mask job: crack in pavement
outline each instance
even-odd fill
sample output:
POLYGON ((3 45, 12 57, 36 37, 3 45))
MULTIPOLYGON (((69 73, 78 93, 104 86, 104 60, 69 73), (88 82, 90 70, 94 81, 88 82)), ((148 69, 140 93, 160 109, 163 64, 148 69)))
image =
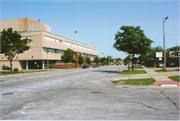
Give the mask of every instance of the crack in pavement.
POLYGON ((170 112, 168 111, 155 108, 154 108, 151 106, 149 106, 143 103, 130 101, 125 100, 114 97, 116 99, 127 102, 132 103, 140 104, 148 108, 157 110, 166 112, 174 114, 180 114, 178 113, 170 112))
POLYGON ((161 94, 165 96, 177 109, 178 110, 179 110, 178 105, 177 107, 176 103, 171 100, 169 100, 171 99, 162 92, 164 92, 168 89, 164 89, 166 90, 161 91, 161 94))

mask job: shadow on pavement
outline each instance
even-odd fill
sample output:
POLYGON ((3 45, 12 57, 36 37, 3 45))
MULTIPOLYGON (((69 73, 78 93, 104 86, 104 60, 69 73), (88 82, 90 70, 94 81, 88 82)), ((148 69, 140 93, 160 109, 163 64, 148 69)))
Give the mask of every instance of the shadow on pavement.
POLYGON ((110 71, 105 70, 107 71, 103 70, 94 70, 94 72, 98 72, 109 73, 119 73, 121 71, 111 71, 109 70, 110 71))

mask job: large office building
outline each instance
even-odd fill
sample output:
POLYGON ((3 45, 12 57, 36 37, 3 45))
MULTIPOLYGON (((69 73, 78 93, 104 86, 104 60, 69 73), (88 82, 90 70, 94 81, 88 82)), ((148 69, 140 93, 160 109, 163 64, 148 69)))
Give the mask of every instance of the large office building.
MULTIPOLYGON (((68 48, 73 49, 75 53, 74 57, 76 61, 75 63, 69 63, 68 66, 77 66, 77 59, 80 52, 85 57, 83 58, 90 57, 92 61, 96 55, 97 57, 97 48, 77 41, 51 33, 51 27, 47 25, 43 24, 38 21, 33 20, 28 18, 16 18, 14 19, 4 20, 0 21, 0 32, 4 29, 11 28, 9 27, 13 28, 13 31, 17 31, 22 35, 22 39, 28 37, 26 38, 32 39, 31 43, 27 44, 31 47, 29 50, 15 56, 13 60, 13 68, 26 69, 34 69, 38 68, 41 69, 45 69, 47 66, 47 59, 49 62, 49 64, 53 64, 57 67, 61 67, 66 65, 64 63, 61 59, 61 55, 63 55, 64 51, 68 49, 68 48), (48 49, 48 54, 47 52, 48 49)), ((6 57, 2 53, 2 58, 1 60, 3 65, 8 66, 10 66, 10 63, 6 57)))

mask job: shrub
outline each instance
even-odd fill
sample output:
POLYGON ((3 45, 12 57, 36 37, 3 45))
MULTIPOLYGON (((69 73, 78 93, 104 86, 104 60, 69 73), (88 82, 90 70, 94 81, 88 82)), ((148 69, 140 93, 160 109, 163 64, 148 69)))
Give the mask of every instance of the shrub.
POLYGON ((54 68, 56 66, 52 65, 49 65, 49 68, 54 68))
POLYGON ((14 68, 14 71, 18 71, 19 69, 18 68, 14 68))

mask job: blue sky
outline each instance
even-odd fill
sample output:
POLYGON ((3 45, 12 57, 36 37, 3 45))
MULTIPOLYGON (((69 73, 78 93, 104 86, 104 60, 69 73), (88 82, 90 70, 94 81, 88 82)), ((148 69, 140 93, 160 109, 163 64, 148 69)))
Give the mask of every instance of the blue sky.
POLYGON ((180 3, 179 0, 30 0, 0 0, 0 20, 3 20, 15 18, 25 18, 27 17, 36 20, 41 19, 41 22, 50 26, 51 26, 51 32, 55 34, 69 38, 98 48, 98 55, 99 57, 111 55, 114 58, 125 58, 127 55, 123 52, 118 51, 112 46, 115 42, 114 38, 116 34, 120 27, 125 25, 130 26, 141 26, 141 29, 144 30, 145 35, 150 39, 154 41, 151 47, 155 47, 159 45, 163 48, 163 17, 169 16, 165 23, 166 45, 166 49, 180 44, 179 42, 180 38, 179 29, 180 28, 179 21, 179 7, 180 3), (77 34, 73 33, 78 30, 77 34))

